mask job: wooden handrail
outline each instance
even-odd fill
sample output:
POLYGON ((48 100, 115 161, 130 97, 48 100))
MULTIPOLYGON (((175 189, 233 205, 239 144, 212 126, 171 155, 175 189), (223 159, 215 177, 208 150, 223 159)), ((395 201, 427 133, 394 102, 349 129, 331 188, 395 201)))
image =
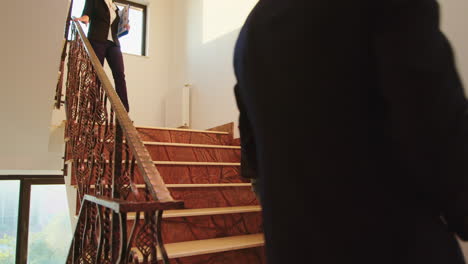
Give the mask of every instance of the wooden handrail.
POLYGON ((124 106, 106 74, 82 28, 79 22, 72 20, 77 29, 86 51, 110 102, 111 106, 115 113, 118 124, 121 128, 125 139, 136 160, 136 163, 152 197, 155 200, 166 202, 174 200, 171 195, 164 182, 151 157, 139 135, 124 106))
POLYGON ((69 5, 69 7, 65 24, 64 35, 62 50, 60 63, 59 66, 59 70, 58 74, 59 74, 56 88, 56 92, 54 100, 55 100, 54 106, 56 109, 60 109, 62 104, 62 99, 63 81, 64 71, 65 61, 67 53, 66 52, 69 32, 70 26, 72 9, 74 0, 70 0, 69 5))
POLYGON ((112 210, 116 213, 121 213, 153 211, 172 209, 182 209, 184 205, 182 201, 176 201, 164 202, 156 201, 142 202, 128 201, 124 200, 105 197, 98 197, 90 195, 85 195, 83 199, 84 201, 88 201, 101 206, 108 208, 112 210))

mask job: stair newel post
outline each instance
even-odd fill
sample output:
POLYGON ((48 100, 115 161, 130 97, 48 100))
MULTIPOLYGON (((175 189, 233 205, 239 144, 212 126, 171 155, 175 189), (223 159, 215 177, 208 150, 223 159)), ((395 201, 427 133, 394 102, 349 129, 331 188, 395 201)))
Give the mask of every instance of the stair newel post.
MULTIPOLYGON (((114 150, 114 154, 113 158, 114 164, 112 176, 112 198, 116 199, 120 199, 119 187, 120 177, 122 177, 122 168, 123 136, 123 132, 118 120, 116 118, 115 123, 114 150)), ((120 236, 120 225, 119 214, 112 210, 111 239, 111 247, 112 263, 116 263, 119 256, 120 248, 120 242, 119 244, 120 236)))
POLYGON ((55 100, 55 104, 54 105, 56 109, 60 109, 61 106, 63 102, 62 99, 63 93, 62 95, 63 85, 63 78, 64 74, 65 62, 67 55, 68 38, 71 21, 71 17, 73 4, 74 0, 69 1, 69 7, 65 25, 63 44, 61 58, 59 66, 59 75, 57 84, 56 88, 56 92, 54 100, 55 100))

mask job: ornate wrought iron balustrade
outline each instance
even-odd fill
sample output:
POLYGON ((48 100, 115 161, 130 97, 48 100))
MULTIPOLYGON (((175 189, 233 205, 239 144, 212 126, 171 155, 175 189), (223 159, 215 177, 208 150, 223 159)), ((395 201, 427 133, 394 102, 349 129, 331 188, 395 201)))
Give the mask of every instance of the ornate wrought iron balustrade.
POLYGON ((158 260, 168 259, 163 247, 158 255, 158 245, 162 244, 160 229, 163 209, 171 209, 183 205, 177 202, 131 202, 115 199, 97 197, 85 195, 82 204, 79 218, 72 243, 71 249, 66 264, 83 263, 98 263, 102 264, 127 263, 148 263, 156 264, 158 260), (135 213, 135 218, 130 230, 127 226, 127 219, 128 213, 135 213), (144 218, 139 217, 144 214, 144 218))
POLYGON ((159 248, 163 261, 169 263, 161 238, 160 220, 163 210, 183 207, 183 202, 173 200, 121 101, 110 82, 78 22, 72 22, 72 39, 68 45, 68 55, 65 100, 65 110, 67 118, 65 135, 66 139, 66 159, 72 161, 71 170, 78 187, 78 197, 81 204, 80 213, 67 263, 127 263, 133 253, 142 256, 143 263, 156 263, 157 248, 159 248), (134 222, 137 231, 127 232, 126 208, 131 208, 135 212, 145 212, 144 221, 138 218, 134 222), (136 174, 145 182, 145 189, 138 189, 135 184, 136 174), (131 247, 136 248, 136 252, 130 250, 131 247))

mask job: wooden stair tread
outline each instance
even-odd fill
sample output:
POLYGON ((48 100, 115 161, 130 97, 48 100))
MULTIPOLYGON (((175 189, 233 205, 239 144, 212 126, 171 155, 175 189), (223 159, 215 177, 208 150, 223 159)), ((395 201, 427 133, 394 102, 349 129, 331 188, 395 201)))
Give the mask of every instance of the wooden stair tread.
MULTIPOLYGON (((229 251, 251 248, 264 246, 264 237, 262 233, 258 234, 244 235, 211 239, 190 241, 166 244, 165 243, 165 248, 170 259, 180 258, 185 257, 229 251)), ((142 260, 142 256, 138 250, 135 250, 139 259, 142 260)), ((160 251, 158 251, 158 260, 161 260, 160 251)))
MULTIPOLYGON (((210 188, 229 187, 251 187, 251 183, 214 183, 212 184, 208 183, 206 184, 166 184, 167 189, 168 188, 210 188)), ((136 184, 137 189, 138 188, 145 188, 145 184, 136 184)), ((95 185, 91 185, 90 188, 95 188, 95 185)), ((76 184, 72 185, 72 186, 76 188, 77 186, 76 184)))
POLYGON ((194 216, 216 215, 225 214, 249 213, 252 212, 261 212, 261 206, 236 206, 234 207, 228 207, 208 208, 190 209, 170 210, 166 210, 163 214, 163 218, 183 217, 194 216))
MULTIPOLYGON (((166 184, 166 187, 169 188, 207 188, 226 187, 250 187, 253 185, 250 183, 216 183, 208 184, 210 183, 206 184, 166 184)), ((144 186, 145 185, 141 186, 144 187, 144 186)))
POLYGON ((205 133, 216 134, 220 134, 229 135, 229 133, 227 132, 219 131, 201 130, 192 129, 174 128, 155 127, 147 126, 136 126, 136 129, 145 129, 164 130, 177 131, 188 132, 205 133))
POLYGON ((241 147, 240 146, 230 145, 222 145, 204 144, 200 144, 182 143, 162 142, 146 141, 142 142, 146 145, 155 146, 162 146, 179 147, 183 147, 202 148, 210 148, 229 149, 241 149, 241 147))
MULTIPOLYGON (((239 166, 242 164, 239 162, 209 162, 189 161, 154 161, 152 162, 156 165, 186 165, 205 166, 239 166)), ((105 160, 106 164, 108 164, 110 160, 105 160)), ((84 159, 84 163, 85 162, 89 161, 86 159, 84 159)), ((68 160, 72 162, 72 159, 68 160)), ((126 161, 122 161, 123 164, 126 161)))
POLYGON ((157 165, 185 165, 204 166, 239 166, 241 165, 240 162, 210 162, 184 161, 154 161, 154 164, 157 165))
MULTIPOLYGON (((144 145, 155 146, 162 146, 177 147, 181 147, 202 148, 209 148, 230 149, 241 149, 241 146, 237 145, 231 145, 211 144, 205 144, 185 143, 168 142, 150 141, 142 141, 144 145)), ((104 142, 104 138, 99 140, 100 143, 104 142)), ((126 140, 123 140, 123 143, 126 143, 126 140)), ((110 139, 105 141, 110 142, 110 139)), ((66 139, 67 142, 70 139, 66 139)), ((81 142, 81 139, 77 140, 81 142)))
MULTIPOLYGON (((228 207, 206 208, 189 209, 169 210, 165 210, 163 213, 163 217, 164 219, 168 218, 185 217, 203 216, 214 215, 233 214, 248 213, 261 212, 261 207, 257 205, 252 206, 240 206, 228 207)), ((127 213, 127 220, 134 220, 137 213, 127 213)), ((140 215, 140 219, 144 219, 144 215, 142 212, 140 215)), ((75 218, 79 217, 75 214, 75 218)))
POLYGON ((209 188, 228 187, 250 187, 253 185, 250 183, 209 183, 207 184, 166 184, 166 187, 169 188, 209 188))
MULTIPOLYGON (((187 217, 199 216, 216 215, 229 214, 248 213, 257 212, 261 212, 261 206, 236 206, 234 207, 228 207, 206 208, 190 209, 168 210, 163 211, 163 218, 187 217)), ((128 213, 127 219, 131 220, 135 220, 135 213, 128 213)), ((142 218, 143 214, 140 214, 140 218, 142 218)))

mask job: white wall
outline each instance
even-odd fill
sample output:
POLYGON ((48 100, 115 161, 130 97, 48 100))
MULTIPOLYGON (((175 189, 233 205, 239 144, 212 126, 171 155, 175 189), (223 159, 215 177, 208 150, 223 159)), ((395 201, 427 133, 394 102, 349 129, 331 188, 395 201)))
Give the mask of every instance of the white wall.
MULTIPOLYGON (((8 1, 3 3, 4 13, 2 20, 5 24, 2 28, 4 37, 0 43, 2 58, 0 66, 1 89, 0 104, 0 120, 3 124, 0 136, 0 170, 60 170, 63 165, 63 147, 60 143, 63 138, 63 131, 50 126, 53 113, 53 102, 65 22, 68 5, 68 0, 58 0, 38 1, 28 0, 26 1, 8 1)), ((169 64, 172 47, 172 0, 152 0, 148 7, 148 26, 147 57, 124 55, 131 111, 130 115, 137 125, 159 126, 164 124, 164 97, 169 86, 169 64)), ((55 118, 62 115, 54 113, 55 118)))
POLYGON ((468 18, 466 15, 468 8, 468 2, 463 0, 439 0, 441 7, 442 28, 451 42, 456 56, 459 72, 464 82, 465 90, 468 91, 468 18))
MULTIPOLYGON (((249 11, 257 1, 253 0, 173 0, 174 4, 173 18, 174 36, 174 46, 171 67, 170 89, 179 89, 186 83, 192 83, 191 127, 199 129, 204 129, 237 120, 237 109, 232 92, 232 87, 235 82, 232 63, 233 48, 241 25, 249 11)), ((461 0, 439 0, 442 7, 442 21, 443 29, 447 34, 454 47, 462 79, 468 82, 468 49, 468 35, 466 31, 468 20, 464 13, 468 8, 468 2, 461 0)))
POLYGON ((205 129, 233 121, 237 122, 238 114, 233 92, 235 81, 233 70, 233 50, 240 28, 248 14, 258 0, 174 0, 173 22, 174 40, 173 58, 171 66, 171 79, 170 83, 171 89, 180 89, 186 83, 192 84, 191 113, 191 127, 197 129, 205 129))
MULTIPOLYGON (((238 113, 233 94, 234 77, 232 63, 234 45, 241 25, 257 0, 145 0, 149 2, 148 11, 148 30, 147 57, 124 55, 131 108, 130 115, 137 125, 161 126, 165 124, 164 100, 169 89, 180 89, 186 83, 192 83, 192 128, 204 129, 237 120, 238 113)), ((0 65, 1 87, 2 95, 0 99, 0 120, 3 124, 0 140, 0 170, 28 169, 47 170, 60 169, 62 165, 60 148, 49 146, 50 121, 64 24, 68 0, 33 1, 8 1, 4 3, 4 19, 8 26, 3 27, 5 41, 0 42, 3 61, 0 65), (47 13, 47 19, 42 18, 47 13)), ((468 2, 461 0, 441 0, 443 29, 447 34, 454 47, 461 76, 468 83, 468 35, 466 31, 468 20, 463 12, 468 9, 468 2)))
POLYGON ((0 41, 0 51, 2 60, 0 66, 1 93, 0 100, 0 121, 2 125, 0 135, 0 170, 58 170, 62 168, 62 160, 63 152, 49 152, 49 127, 56 84, 59 59, 68 2, 64 0, 30 1, 2 1, 2 41, 0 41))
MULTIPOLYGON (((192 127, 202 129, 237 120, 237 111, 232 90, 235 81, 232 69, 232 52, 239 29, 255 0, 244 0, 240 1, 226 0, 224 7, 212 0, 151 0, 148 7, 148 40, 146 57, 124 55, 129 97, 131 109, 130 116, 138 125, 161 126, 165 124, 165 98, 169 88, 180 88, 186 83, 193 83, 192 98, 192 127)), ((3 61, 0 70, 2 95, 0 99, 0 119, 3 125, 0 140, 0 170, 57 170, 62 168, 62 145, 56 144, 63 131, 55 129, 51 132, 56 136, 50 137, 53 100, 64 25, 69 0, 29 1, 8 1, 4 3, 5 14, 3 20, 8 24, 3 28, 6 41, 0 42, 3 61)))

